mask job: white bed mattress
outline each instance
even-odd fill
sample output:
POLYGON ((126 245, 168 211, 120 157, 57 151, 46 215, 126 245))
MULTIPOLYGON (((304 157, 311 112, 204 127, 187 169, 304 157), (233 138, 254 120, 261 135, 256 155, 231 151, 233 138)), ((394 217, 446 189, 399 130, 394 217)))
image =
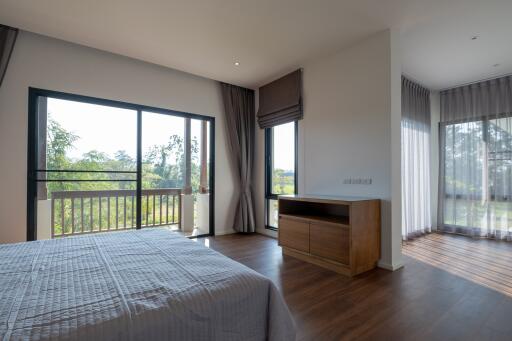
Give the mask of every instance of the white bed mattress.
POLYGON ((45 241, 0 245, 0 337, 4 339, 80 339, 109 340, 116 339, 131 340, 144 339, 149 341, 162 339, 185 340, 295 340, 294 324, 287 307, 278 291, 269 279, 230 259, 189 239, 163 229, 147 229, 136 231, 107 233, 45 241))

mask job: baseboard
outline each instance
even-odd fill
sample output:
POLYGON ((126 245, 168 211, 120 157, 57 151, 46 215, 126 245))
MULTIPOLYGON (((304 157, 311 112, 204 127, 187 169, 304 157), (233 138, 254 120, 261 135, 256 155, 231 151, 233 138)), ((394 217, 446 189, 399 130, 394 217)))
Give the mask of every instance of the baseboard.
POLYGON ((380 268, 391 271, 395 271, 403 267, 404 265, 403 263, 393 264, 388 263, 383 261, 379 261, 377 265, 380 268))

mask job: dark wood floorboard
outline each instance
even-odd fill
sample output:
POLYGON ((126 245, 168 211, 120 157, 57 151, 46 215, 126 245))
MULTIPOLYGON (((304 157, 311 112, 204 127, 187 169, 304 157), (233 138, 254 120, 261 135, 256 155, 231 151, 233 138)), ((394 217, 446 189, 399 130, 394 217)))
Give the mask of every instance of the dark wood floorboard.
POLYGON ((281 254, 281 250, 275 239, 256 234, 252 235, 231 235, 200 239, 198 241, 245 265, 270 278, 282 292, 296 323, 298 331, 298 340, 512 340, 512 284, 511 275, 512 244, 483 240, 474 240, 463 237, 433 234, 404 245, 404 268, 394 272, 377 269, 351 279, 321 268, 281 254))

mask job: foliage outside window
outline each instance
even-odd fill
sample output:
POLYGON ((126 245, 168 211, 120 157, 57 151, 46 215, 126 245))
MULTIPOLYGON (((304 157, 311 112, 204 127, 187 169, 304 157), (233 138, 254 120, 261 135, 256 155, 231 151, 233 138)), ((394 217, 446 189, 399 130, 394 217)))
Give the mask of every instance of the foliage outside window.
POLYGON ((269 228, 278 228, 278 196, 294 194, 297 192, 296 183, 296 156, 297 134, 297 122, 292 122, 266 129, 266 185, 265 197, 266 199, 266 226, 269 228))

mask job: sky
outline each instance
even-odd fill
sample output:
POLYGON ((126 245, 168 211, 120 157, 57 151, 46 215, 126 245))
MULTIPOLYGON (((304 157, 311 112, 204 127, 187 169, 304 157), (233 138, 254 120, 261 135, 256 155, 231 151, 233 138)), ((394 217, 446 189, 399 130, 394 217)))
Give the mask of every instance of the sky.
POLYGON ((294 163, 295 157, 295 126, 294 122, 293 122, 273 127, 274 131, 273 135, 274 137, 274 143, 273 164, 275 168, 292 171, 294 170, 295 162, 294 163))
MULTIPOLYGON (((80 137, 74 144, 74 148, 68 151, 68 156, 72 158, 80 158, 84 153, 94 150, 103 152, 114 158, 116 151, 123 150, 135 160, 136 155, 137 117, 136 111, 86 103, 48 98, 48 115, 56 121, 66 130, 80 137)), ((142 140, 143 156, 151 146, 156 145, 166 144, 170 136, 174 134, 184 136, 184 118, 156 113, 143 112, 142 119, 142 140)), ((200 120, 192 120, 191 127, 192 137, 196 136, 200 143, 200 120)))

